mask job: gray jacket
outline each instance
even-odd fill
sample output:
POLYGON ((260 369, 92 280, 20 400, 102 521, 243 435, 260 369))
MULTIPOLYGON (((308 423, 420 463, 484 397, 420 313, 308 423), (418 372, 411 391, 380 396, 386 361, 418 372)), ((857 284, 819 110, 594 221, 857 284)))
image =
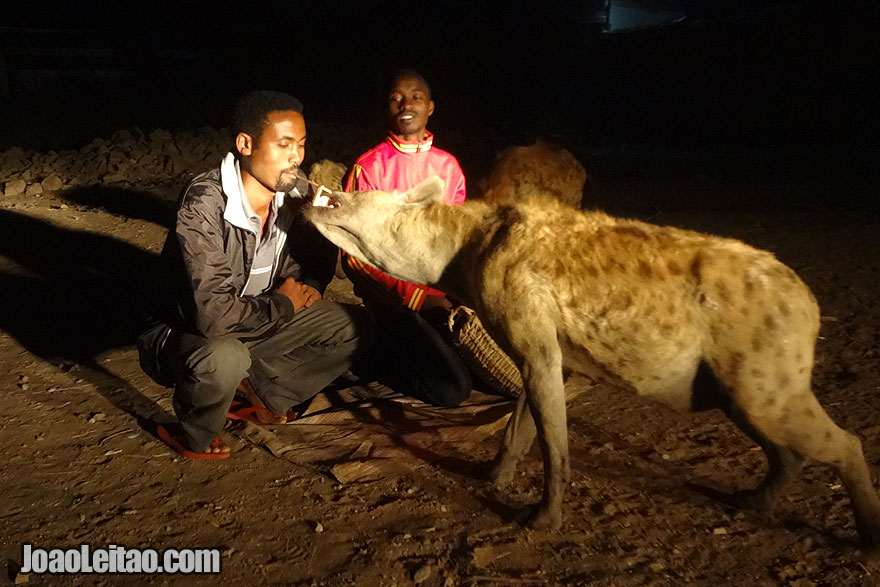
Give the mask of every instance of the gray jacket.
MULTIPOLYGON (((172 311, 167 313, 167 322, 210 338, 231 334, 243 339, 258 339, 270 334, 293 316, 293 305, 285 295, 271 293, 253 296, 242 296, 255 254, 256 236, 243 211, 240 173, 234 155, 230 152, 219 167, 195 177, 184 190, 179 202, 174 231, 169 232, 162 254, 164 264, 172 286, 172 311)), ((276 223, 280 230, 276 243, 275 260, 271 281, 273 289, 288 277, 311 286, 322 293, 333 276, 337 249, 303 219, 299 211, 306 200, 299 192, 310 193, 304 182, 288 194, 276 193, 278 211, 276 223)))

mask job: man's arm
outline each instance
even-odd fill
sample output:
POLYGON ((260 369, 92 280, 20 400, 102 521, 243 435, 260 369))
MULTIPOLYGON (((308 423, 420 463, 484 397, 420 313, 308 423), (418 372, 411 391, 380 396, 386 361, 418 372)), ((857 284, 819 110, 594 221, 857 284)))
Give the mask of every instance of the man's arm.
POLYGON ((188 299, 181 300, 185 321, 199 333, 207 337, 215 337, 234 334, 258 337, 273 330, 292 316, 295 308, 290 299, 286 295, 275 293, 256 296, 240 296, 233 281, 232 268, 224 248, 222 222, 222 213, 195 195, 186 200, 178 212, 175 230, 185 273, 188 280, 188 299))
POLYGON ((363 169, 359 162, 355 162, 346 175, 345 179, 344 190, 346 192, 361 191, 370 188, 360 187, 368 183, 367 178, 362 178, 363 174, 363 169))
POLYGON ((449 185, 447 195, 447 203, 454 205, 462 204, 466 199, 466 182, 465 177, 457 161, 453 158, 453 164, 451 167, 449 177, 446 179, 449 185))

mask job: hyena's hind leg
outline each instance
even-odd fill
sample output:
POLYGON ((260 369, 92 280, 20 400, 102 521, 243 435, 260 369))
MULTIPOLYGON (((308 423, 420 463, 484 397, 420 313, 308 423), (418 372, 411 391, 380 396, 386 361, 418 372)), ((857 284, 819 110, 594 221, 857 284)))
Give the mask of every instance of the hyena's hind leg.
POLYGON ((780 492, 800 471, 804 458, 796 452, 771 440, 751 423, 744 412, 735 402, 730 391, 723 386, 706 363, 702 362, 699 366, 693 384, 693 409, 698 410, 713 408, 721 409, 725 414, 740 430, 761 447, 767 460, 768 470, 763 480, 754 488, 728 493, 700 486, 695 486, 699 491, 733 507, 766 511, 772 508, 780 492))
POLYGON ((800 471, 804 460, 803 456, 793 450, 774 442, 756 428, 737 405, 733 405, 724 412, 737 427, 763 449, 768 465, 768 470, 766 476, 755 488, 735 492, 722 499, 738 508, 768 511, 772 509, 781 490, 792 481, 800 471))
MULTIPOLYGON (((795 453, 831 466, 835 469, 843 481, 853 506, 856 526, 864 549, 876 554, 880 552, 880 503, 858 438, 837 426, 821 406, 811 391, 808 375, 778 395, 741 403, 744 415, 757 430, 771 441, 795 453)), ((782 374, 777 380, 787 382, 782 374)))

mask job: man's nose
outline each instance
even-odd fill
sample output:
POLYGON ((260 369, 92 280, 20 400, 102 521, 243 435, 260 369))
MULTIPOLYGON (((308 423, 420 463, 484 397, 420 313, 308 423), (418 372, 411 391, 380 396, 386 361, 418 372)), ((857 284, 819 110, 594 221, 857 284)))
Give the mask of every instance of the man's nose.
POLYGON ((298 163, 302 161, 304 148, 304 146, 294 145, 290 151, 289 160, 298 164, 298 163))

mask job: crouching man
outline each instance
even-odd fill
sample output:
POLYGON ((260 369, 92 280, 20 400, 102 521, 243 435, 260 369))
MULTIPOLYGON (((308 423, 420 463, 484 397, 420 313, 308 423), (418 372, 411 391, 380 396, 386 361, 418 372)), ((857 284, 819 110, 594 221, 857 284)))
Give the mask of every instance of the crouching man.
POLYGON ((220 437, 227 415, 266 424, 282 424, 296 416, 288 410, 314 396, 346 370, 372 336, 372 322, 362 308, 322 300, 322 292, 333 276, 336 249, 301 218, 301 206, 313 196, 297 174, 305 149, 306 131, 301 102, 284 93, 260 91, 249 93, 239 100, 233 116, 234 150, 225 156, 220 166, 195 177, 184 190, 178 205, 175 227, 170 231, 162 253, 168 298, 162 317, 138 339, 141 365, 152 378, 175 389, 173 405, 180 426, 158 426, 157 435, 179 453, 192 458, 214 459, 228 457, 230 449, 220 437), (243 396, 241 402, 233 402, 237 389, 243 396))

